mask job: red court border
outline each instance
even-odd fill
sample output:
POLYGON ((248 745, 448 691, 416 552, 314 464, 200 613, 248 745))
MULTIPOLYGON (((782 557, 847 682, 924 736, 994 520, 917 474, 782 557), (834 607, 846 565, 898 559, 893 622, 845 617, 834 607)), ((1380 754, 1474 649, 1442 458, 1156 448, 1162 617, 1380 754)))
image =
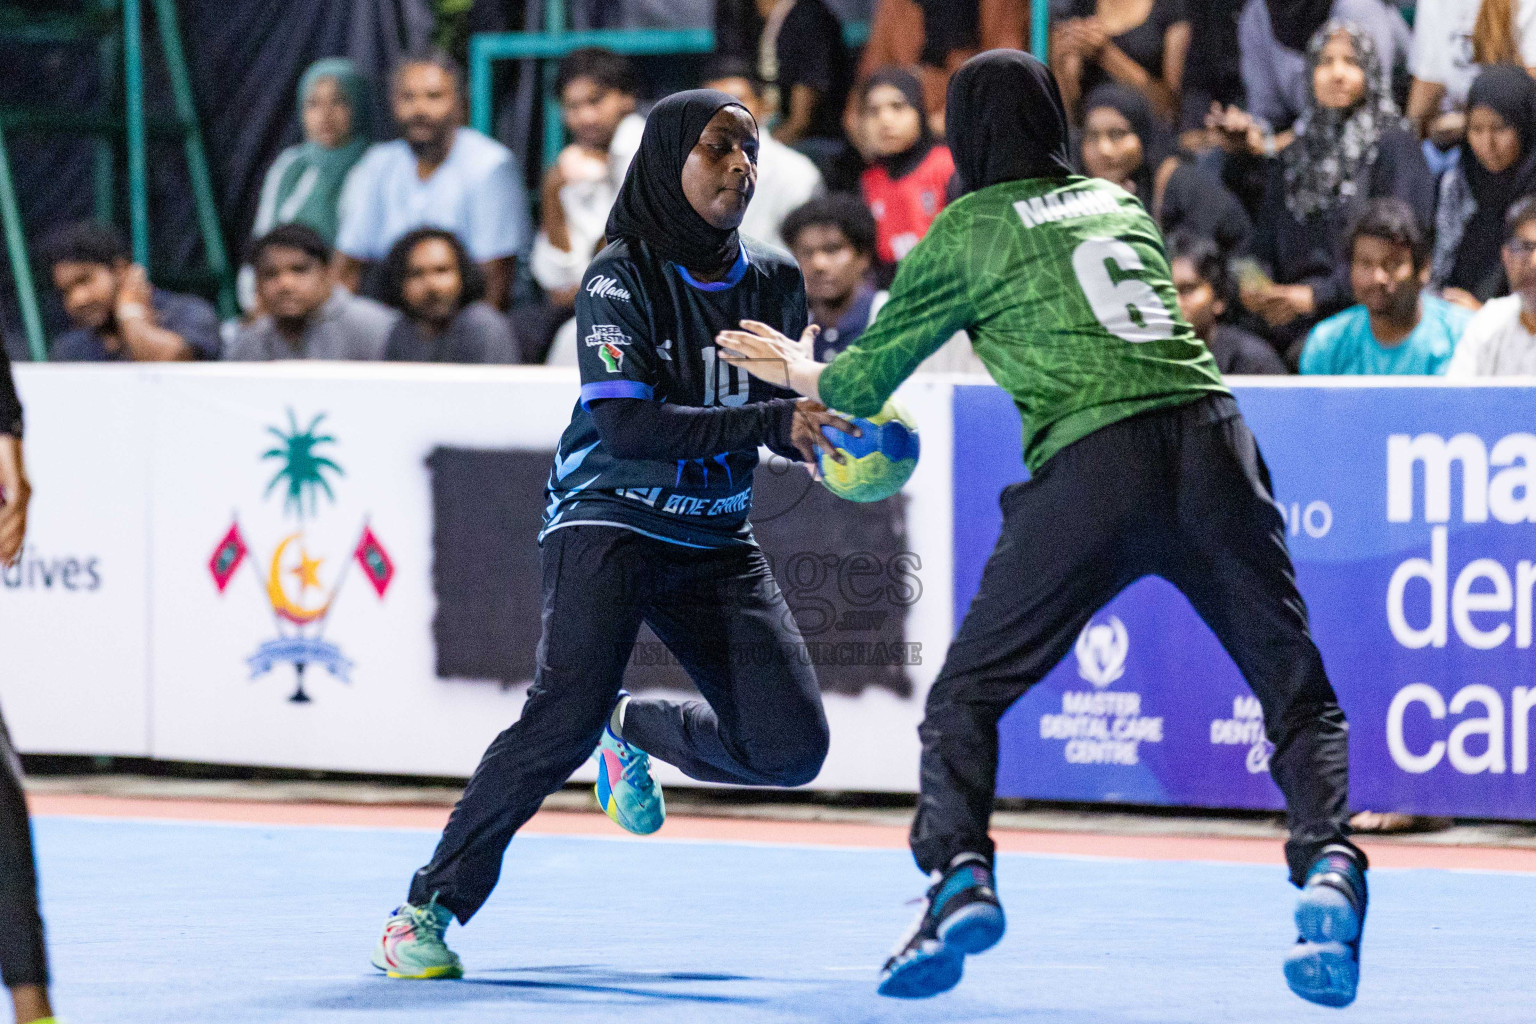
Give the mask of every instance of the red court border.
MULTIPOLYGON (((74 816, 293 826, 316 826, 440 830, 449 815, 446 807, 129 798, 65 794, 30 794, 28 800, 32 813, 41 816, 74 816)), ((1272 840, 1170 835, 1117 835, 1081 832, 998 830, 993 834, 999 851, 1161 861, 1207 861, 1283 865, 1281 843, 1272 840)), ((672 815, 658 839, 891 849, 906 848, 906 830, 896 825, 772 820, 672 815)), ((1536 849, 1447 845, 1408 840, 1362 841, 1375 867, 1536 872, 1536 849)), ((630 838, 599 813, 542 811, 524 828, 528 833, 630 838)))

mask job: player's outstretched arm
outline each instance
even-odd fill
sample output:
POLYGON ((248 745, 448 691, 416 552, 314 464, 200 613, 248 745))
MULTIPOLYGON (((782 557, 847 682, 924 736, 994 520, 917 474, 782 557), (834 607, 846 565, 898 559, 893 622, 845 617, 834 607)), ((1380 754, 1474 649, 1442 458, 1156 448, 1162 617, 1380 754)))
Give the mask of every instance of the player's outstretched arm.
POLYGON ((794 391, 809 398, 818 399, 818 382, 825 364, 817 363, 812 355, 814 340, 820 329, 814 325, 808 327, 798 343, 767 324, 745 319, 741 324, 742 330, 725 330, 717 335, 716 342, 724 361, 740 367, 767 383, 794 391))
POLYGON ((25 536, 31 489, 25 470, 21 439, 10 434, 0 434, 0 493, 0 535, 0 565, 8 566, 13 565, 20 553, 25 536))
POLYGON ((768 382, 814 398, 851 416, 874 416, 896 389, 923 361, 958 331, 972 325, 978 317, 969 286, 986 268, 973 262, 995 247, 996 238, 974 239, 968 219, 952 213, 953 206, 942 213, 916 248, 901 263, 887 303, 863 335, 828 365, 814 362, 808 333, 798 344, 765 324, 743 320, 742 330, 721 332, 716 341, 723 358, 768 382))

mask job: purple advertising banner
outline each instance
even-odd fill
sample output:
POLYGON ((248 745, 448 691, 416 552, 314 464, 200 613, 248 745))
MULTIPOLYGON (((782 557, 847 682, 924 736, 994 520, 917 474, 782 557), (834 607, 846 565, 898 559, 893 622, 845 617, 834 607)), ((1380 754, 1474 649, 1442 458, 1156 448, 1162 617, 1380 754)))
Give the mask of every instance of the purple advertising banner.
MULTIPOLYGON (((1352 803, 1356 808, 1471 817, 1536 820, 1536 776, 1530 772, 1530 735, 1536 696, 1532 651, 1536 551, 1536 391, 1515 386, 1452 387, 1430 381, 1323 382, 1296 379, 1233 388, 1270 468, 1314 633, 1351 726, 1352 803)), ((1137 582, 1095 615, 1068 657, 1012 708, 1000 726, 999 795, 1026 798, 1261 809, 1282 806, 1269 776, 1261 711, 1230 659, 1176 588, 1157 578, 1137 582)), ((1000 527, 1000 488, 1028 476, 1021 463, 1019 418, 1010 399, 994 386, 965 386, 955 390, 955 607, 967 608, 1000 527)))

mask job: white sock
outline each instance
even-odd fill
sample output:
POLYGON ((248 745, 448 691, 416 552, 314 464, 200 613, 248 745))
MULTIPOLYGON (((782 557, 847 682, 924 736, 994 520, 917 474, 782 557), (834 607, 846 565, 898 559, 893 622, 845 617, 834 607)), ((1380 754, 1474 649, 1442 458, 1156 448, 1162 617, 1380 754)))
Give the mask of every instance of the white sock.
POLYGON ((984 856, 978 853, 972 852, 963 852, 955 856, 950 862, 946 871, 951 870, 968 861, 974 861, 985 867, 990 868, 988 859, 984 856))
POLYGON ((629 694, 621 697, 610 717, 609 728, 622 740, 625 713, 630 699, 629 694))

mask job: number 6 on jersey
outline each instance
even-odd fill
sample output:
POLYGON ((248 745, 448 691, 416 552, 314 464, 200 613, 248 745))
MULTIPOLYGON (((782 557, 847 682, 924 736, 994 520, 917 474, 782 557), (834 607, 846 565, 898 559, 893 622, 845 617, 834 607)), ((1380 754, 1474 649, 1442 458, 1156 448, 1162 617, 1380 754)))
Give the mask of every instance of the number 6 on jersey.
POLYGON ((1084 240, 1073 253, 1072 264, 1079 283, 1096 317, 1105 329, 1131 344, 1167 340, 1173 337, 1174 321, 1166 305, 1147 282, 1127 275, 1145 269, 1143 261, 1132 246, 1123 241, 1107 238, 1084 240), (1120 274, 1118 282, 1112 268, 1120 274))

